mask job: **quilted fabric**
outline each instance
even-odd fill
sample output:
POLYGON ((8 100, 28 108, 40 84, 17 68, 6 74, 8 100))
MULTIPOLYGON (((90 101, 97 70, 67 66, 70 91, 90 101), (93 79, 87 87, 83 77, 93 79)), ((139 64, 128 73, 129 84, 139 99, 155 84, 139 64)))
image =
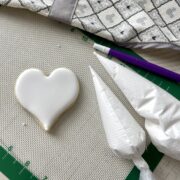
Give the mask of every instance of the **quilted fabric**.
POLYGON ((79 0, 74 16, 73 15, 72 25, 108 39, 117 43, 131 46, 136 47, 169 47, 172 45, 178 48, 180 44, 180 0, 79 0))
MULTIPOLYGON (((70 24, 74 26, 97 35, 112 41, 120 45, 136 48, 171 48, 180 50, 180 0, 78 0, 74 0, 74 6, 75 6, 73 10, 70 24)), ((46 16, 49 16, 51 9, 54 0, 4 0, 0 0, 0 4, 15 7, 27 8, 28 9, 46 16)), ((67 0, 55 0, 67 4, 67 0)))

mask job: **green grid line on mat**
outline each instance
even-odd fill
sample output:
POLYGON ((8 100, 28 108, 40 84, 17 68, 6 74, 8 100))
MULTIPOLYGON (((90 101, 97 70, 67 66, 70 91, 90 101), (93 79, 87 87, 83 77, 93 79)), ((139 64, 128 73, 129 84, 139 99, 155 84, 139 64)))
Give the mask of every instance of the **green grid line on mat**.
POLYGON ((38 178, 36 177, 27 169, 30 164, 30 162, 29 161, 25 162, 25 164, 24 165, 17 161, 10 153, 12 149, 12 146, 10 146, 7 150, 1 146, 0 147, 0 173, 4 175, 10 180, 38 180, 38 178))

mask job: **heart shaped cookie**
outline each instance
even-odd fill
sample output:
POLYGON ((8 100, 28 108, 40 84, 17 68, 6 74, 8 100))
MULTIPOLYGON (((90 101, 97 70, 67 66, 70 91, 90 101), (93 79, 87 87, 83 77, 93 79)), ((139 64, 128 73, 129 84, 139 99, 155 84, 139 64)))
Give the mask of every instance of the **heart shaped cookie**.
POLYGON ((39 121, 44 130, 48 131, 53 125, 56 121, 59 116, 73 104, 76 100, 78 96, 79 92, 79 85, 78 80, 75 74, 71 70, 64 68, 58 68, 52 72, 49 76, 45 76, 40 70, 36 69, 28 69, 23 72, 18 78, 16 82, 15 89, 15 93, 17 98, 21 105, 35 116, 39 121))

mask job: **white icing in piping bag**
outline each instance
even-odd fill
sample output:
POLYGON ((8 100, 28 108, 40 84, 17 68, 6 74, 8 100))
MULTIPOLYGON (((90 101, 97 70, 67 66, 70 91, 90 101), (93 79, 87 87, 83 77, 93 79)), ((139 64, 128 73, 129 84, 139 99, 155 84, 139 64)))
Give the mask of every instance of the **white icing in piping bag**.
POLYGON ((153 83, 134 72, 96 53, 95 54, 101 63, 107 71, 117 85, 122 91, 138 114, 145 118, 145 126, 148 132, 153 144, 157 147, 158 150, 175 159, 180 160, 180 102, 174 97, 153 83))
POLYGON ((146 144, 146 136, 144 131, 138 123, 134 119, 132 116, 124 106, 113 93, 107 85, 103 81, 95 71, 90 67, 91 72, 95 88, 100 112, 107 139, 110 147, 113 151, 116 154, 127 159, 131 159, 140 171, 140 180, 155 180, 155 179, 146 162, 141 156, 145 150, 146 144))

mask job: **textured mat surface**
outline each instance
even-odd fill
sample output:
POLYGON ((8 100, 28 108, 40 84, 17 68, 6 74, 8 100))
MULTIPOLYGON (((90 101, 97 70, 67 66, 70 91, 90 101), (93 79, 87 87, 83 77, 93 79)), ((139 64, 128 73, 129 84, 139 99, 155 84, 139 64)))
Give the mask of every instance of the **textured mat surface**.
MULTIPOLYGON (((92 42, 83 40, 83 36, 80 32, 76 30, 72 32, 70 27, 58 23, 28 12, 22 11, 17 11, 13 9, 1 8, 0 13, 0 42, 1 46, 0 51, 1 56, 0 63, 0 136, 2 142, 8 146, 13 146, 13 154, 23 162, 30 161, 31 163, 29 167, 35 175, 41 178, 46 176, 50 179, 54 180, 59 179, 98 179, 109 180, 124 179, 132 169, 133 165, 130 161, 116 158, 107 145, 104 132, 99 115, 94 89, 88 67, 90 63, 112 89, 128 108, 139 122, 143 125, 143 119, 138 116, 126 101, 124 97, 117 88, 93 55, 92 42), (14 85, 17 77, 24 69, 32 67, 38 68, 48 74, 54 69, 60 67, 67 67, 73 70, 77 75, 81 83, 80 95, 75 106, 62 116, 59 121, 49 134, 42 130, 31 115, 25 111, 17 102, 14 95, 14 85), (22 126, 24 122, 28 126, 22 126)), ((180 174, 180 163, 173 160, 165 156, 156 170, 156 174, 161 177, 158 179, 175 180, 180 174)), ((158 58, 158 62, 175 70, 180 72, 179 52, 168 52, 166 55, 162 52, 148 52, 142 55, 154 60, 158 58), (161 54, 167 56, 167 61, 165 57, 160 58, 161 54)))

